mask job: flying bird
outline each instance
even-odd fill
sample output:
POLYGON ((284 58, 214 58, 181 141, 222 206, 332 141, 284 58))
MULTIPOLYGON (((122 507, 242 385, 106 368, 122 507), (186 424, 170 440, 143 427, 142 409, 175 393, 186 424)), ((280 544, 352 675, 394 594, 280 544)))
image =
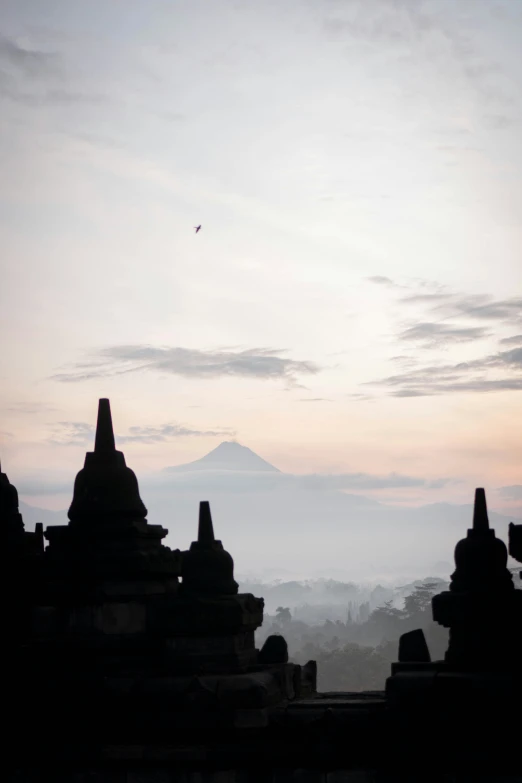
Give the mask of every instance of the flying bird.
POLYGON ((195 232, 196 234, 200 231, 201 227, 201 225, 197 225, 199 226, 195 227, 195 232))

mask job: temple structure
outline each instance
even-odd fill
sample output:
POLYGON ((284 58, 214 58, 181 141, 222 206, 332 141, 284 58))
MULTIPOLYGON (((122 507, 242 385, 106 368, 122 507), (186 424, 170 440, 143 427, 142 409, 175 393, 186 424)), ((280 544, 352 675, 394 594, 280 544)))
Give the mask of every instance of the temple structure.
MULTIPOLYGON (((148 522, 136 477, 115 445, 109 401, 100 399, 95 443, 75 481, 68 525, 27 533, 18 510, 18 495, 5 474, 0 473, 0 534, 7 630, 8 673, 5 683, 7 725, 4 761, 8 781, 83 781, 217 783, 305 780, 309 783, 334 783, 364 781, 522 781, 522 762, 518 748, 522 694, 522 591, 516 591, 507 564, 507 548, 489 527, 484 489, 476 490, 474 520, 466 538, 457 544, 451 588, 433 599, 433 619, 451 630, 446 659, 432 663, 422 630, 403 635, 385 692, 317 694, 315 662, 300 666, 289 662, 287 644, 281 636, 270 636, 261 650, 255 648, 254 632, 263 622, 263 599, 238 592, 232 557, 215 537, 209 503, 200 503, 198 536, 186 552, 174 551, 162 544, 168 530, 148 522)), ((510 554, 521 561, 521 526, 510 527, 510 554)))

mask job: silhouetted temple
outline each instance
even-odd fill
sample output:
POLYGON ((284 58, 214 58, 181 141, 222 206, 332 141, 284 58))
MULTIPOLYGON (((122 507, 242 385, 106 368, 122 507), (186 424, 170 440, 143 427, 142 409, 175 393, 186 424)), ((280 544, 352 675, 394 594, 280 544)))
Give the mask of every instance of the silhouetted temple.
MULTIPOLYGON (((507 565, 508 549, 489 526, 484 489, 476 489, 473 524, 455 550, 455 568, 449 590, 433 598, 433 618, 451 631, 445 660, 432 662, 422 630, 404 634, 384 693, 317 693, 315 662, 300 666, 289 662, 286 642, 279 636, 269 637, 261 650, 255 649, 254 632, 263 622, 264 599, 238 593, 232 557, 215 537, 209 503, 200 503, 197 540, 184 553, 161 544, 168 530, 148 522, 135 475, 115 446, 109 401, 100 399, 94 451, 88 454, 75 482, 68 525, 26 532, 19 512, 17 491, 0 472, 0 530, 7 667, 4 671, 4 762, 5 780, 131 783, 277 783, 356 783, 366 781, 522 781, 520 713, 522 702, 522 591, 515 590, 507 565)), ((510 554, 522 562, 522 526, 510 525, 510 554)))

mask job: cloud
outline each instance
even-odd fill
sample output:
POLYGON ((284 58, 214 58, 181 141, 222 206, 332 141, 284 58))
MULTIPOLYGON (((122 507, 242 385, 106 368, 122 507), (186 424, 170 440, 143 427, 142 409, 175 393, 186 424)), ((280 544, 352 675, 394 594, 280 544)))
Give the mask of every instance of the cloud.
POLYGON ((37 106, 49 104, 66 106, 76 104, 98 105, 113 101, 106 95, 99 93, 92 93, 68 87, 69 74, 60 56, 55 52, 48 52, 23 45, 17 40, 0 35, 0 93, 3 97, 28 106, 37 106))
MULTIPOLYGON (((436 348, 452 344, 472 342, 490 337, 494 328, 522 325, 522 297, 516 296, 498 300, 487 294, 477 294, 465 295, 432 281, 416 279, 404 285, 397 285, 391 278, 377 276, 370 279, 388 287, 409 288, 408 294, 399 297, 397 301, 402 304, 419 306, 425 309, 425 316, 420 320, 403 326, 396 336, 401 342, 417 343, 425 348, 436 348), (447 323, 451 319, 454 323, 447 323)), ((522 345, 522 334, 500 340, 501 345, 512 346, 522 345)))
POLYGON ((440 309, 444 309, 453 315, 462 315, 472 319, 491 321, 496 320, 511 323, 518 323, 522 324, 522 297, 516 297, 500 300, 496 300, 492 297, 488 295, 474 295, 465 297, 453 297, 448 300, 447 304, 442 305, 440 309))
POLYGON ((343 40, 347 37, 357 40, 363 40, 380 45, 395 45, 400 46, 407 42, 413 44, 418 43, 420 34, 423 38, 439 28, 437 17, 422 12, 410 5, 401 8, 394 4, 390 7, 386 0, 379 2, 374 0, 374 4, 362 4, 354 14, 353 4, 339 4, 336 16, 328 16, 323 21, 323 30, 329 41, 343 40))
MULTIPOLYGON (((477 23, 475 6, 470 16, 469 9, 458 7, 458 15, 441 12, 437 4, 417 3, 411 0, 391 3, 387 0, 373 0, 373 3, 336 3, 334 9, 323 20, 323 31, 327 39, 333 42, 350 41, 352 45, 361 41, 402 58, 405 51, 414 51, 419 62, 434 60, 444 68, 451 67, 455 83, 464 82, 463 89, 474 92, 484 110, 484 120, 491 128, 503 128, 510 120, 506 112, 516 96, 514 88, 507 88, 506 74, 496 61, 484 56, 483 50, 475 44, 473 36, 468 33, 477 23)), ((490 9, 484 8, 479 24, 485 27, 494 23, 490 9)))
POLYGON ((332 402, 332 400, 328 398, 301 398, 297 401, 304 402, 332 402))
POLYGON ((410 288, 411 292, 401 297, 398 301, 409 304, 434 305, 427 312, 445 317, 464 317, 472 320, 495 321, 516 324, 522 324, 522 297, 512 297, 498 300, 487 294, 464 295, 460 292, 451 291, 447 287, 431 281, 416 280, 413 285, 405 286, 410 288))
POLYGON ((398 355, 390 357, 390 361, 394 362, 401 365, 406 368, 407 367, 415 367, 417 364, 417 360, 411 356, 406 355, 398 355))
POLYGON ((246 349, 241 351, 223 350, 213 350, 205 351, 175 347, 158 347, 143 345, 131 345, 129 346, 117 346, 103 349, 94 354, 92 361, 73 365, 71 371, 54 375, 53 379, 60 382, 79 382, 102 377, 111 377, 123 374, 138 372, 150 372, 181 376, 190 378, 211 379, 223 377, 254 378, 266 380, 284 380, 289 386, 296 387, 298 375, 318 373, 320 368, 312 362, 293 360, 284 356, 285 351, 261 348, 246 349))
POLYGON ((364 279, 375 284, 397 289, 409 291, 409 293, 403 294, 398 301, 408 303, 437 303, 451 298, 456 295, 446 286, 434 281, 421 278, 410 278, 412 277, 401 278, 402 282, 393 279, 382 275, 375 275, 364 279))
MULTIPOLYGON (((180 437, 232 437, 236 435, 235 431, 228 428, 221 428, 213 430, 202 430, 180 424, 169 423, 159 426, 130 426, 128 434, 115 436, 117 446, 129 443, 137 443, 150 444, 164 442, 180 437)), ((82 422, 59 422, 52 426, 53 435, 46 441, 54 445, 66 446, 77 445, 94 445, 95 429, 93 425, 82 422)))
POLYGON ((101 93, 92 93, 62 88, 63 89, 54 89, 46 91, 40 98, 41 102, 52 103, 62 105, 68 105, 80 103, 94 105, 103 105, 107 103, 112 103, 113 99, 101 93))
POLYGON ((275 472, 218 470, 199 471, 191 470, 181 471, 167 467, 160 475, 150 476, 143 483, 166 489, 174 487, 191 491, 217 491, 226 493, 261 492, 275 491, 286 492, 304 491, 309 492, 336 492, 418 487, 438 489, 450 484, 452 480, 448 478, 428 479, 392 473, 382 476, 363 473, 333 474, 312 474, 298 475, 275 472))
MULTIPOLYGON (((71 494, 74 484, 74 477, 69 477, 62 479, 58 479, 51 476, 47 477, 38 477, 28 476, 16 481, 16 487, 20 496, 32 497, 37 496, 52 496, 58 494, 71 494)), ((77 467, 80 469, 81 465, 77 467)))
POLYGON ((487 337, 489 333, 482 327, 458 327, 441 323, 427 322, 420 322, 406 329, 398 335, 398 339, 405 341, 409 341, 421 343, 426 347, 436 347, 445 344, 470 342, 487 337))
POLYGON ((54 445, 61 445, 65 446, 76 445, 84 445, 94 440, 95 428, 90 424, 82 422, 59 422, 51 426, 53 433, 47 442, 54 445))
POLYGON ((445 293, 416 293, 401 297, 400 301, 405 303, 420 304, 434 304, 450 300, 452 295, 445 293))
POLYGON ((365 490, 415 487, 438 488, 446 486, 452 480, 444 478, 432 481, 420 478, 391 473, 385 476, 379 476, 361 473, 332 475, 316 474, 290 477, 304 489, 313 490, 345 490, 352 489, 365 490))
POLYGON ((511 485, 499 487, 496 491, 505 499, 512 500, 522 500, 522 485, 511 485))
MULTIPOLYGON (((452 291, 437 283, 420 279, 416 279, 404 287, 411 289, 408 294, 399 298, 400 303, 427 306, 428 317, 406 326, 395 336, 400 342, 416 344, 424 348, 440 348, 448 345, 474 342, 492 336, 493 329, 508 325, 515 326, 522 323, 522 297, 513 297, 498 299, 486 294, 468 295, 452 291), (447 323, 449 318, 458 319, 464 323, 447 323), (436 315, 442 320, 434 320, 436 315)), ((508 349, 473 360, 452 365, 447 364, 420 366, 418 360, 401 354, 391 359, 402 367, 403 372, 391 375, 363 385, 385 387, 392 397, 419 397, 461 392, 482 393, 501 391, 519 391, 522 387, 522 334, 516 335, 499 340, 500 346, 508 349)), ((388 278, 382 278, 386 285, 396 285, 388 278)))
POLYGON ((430 396, 440 394, 459 392, 475 392, 479 393, 499 391, 515 391, 522 390, 522 348, 514 348, 471 361, 456 364, 434 365, 380 379, 370 384, 387 387, 390 391, 391 396, 401 397, 430 396), (488 377, 488 373, 502 373, 505 377, 488 377))
POLYGON ((54 412, 58 409, 39 402, 20 402, 11 405, 5 409, 11 413, 26 414, 26 415, 33 414, 54 412))
POLYGON ((148 444, 163 442, 179 437, 195 436, 199 437, 203 436, 210 437, 232 437, 236 435, 236 431, 229 429, 205 430, 200 430, 176 424, 166 424, 159 427, 148 426, 144 427, 134 426, 129 428, 129 435, 117 436, 117 441, 122 444, 127 443, 136 442, 148 444))
POLYGON ((56 73, 58 64, 58 58, 56 53, 51 53, 36 49, 26 47, 17 42, 17 41, 0 34, 0 60, 4 65, 11 66, 20 73, 30 77, 41 76, 47 73, 56 73))
POLYGON ((396 287, 396 283, 388 277, 384 276, 376 275, 377 276, 372 276, 365 278, 369 281, 375 284, 379 285, 383 285, 392 287, 396 287))
POLYGON ((514 336, 506 338, 504 338, 500 340, 500 344, 504 345, 517 346, 522 346, 522 335, 514 335, 514 336))

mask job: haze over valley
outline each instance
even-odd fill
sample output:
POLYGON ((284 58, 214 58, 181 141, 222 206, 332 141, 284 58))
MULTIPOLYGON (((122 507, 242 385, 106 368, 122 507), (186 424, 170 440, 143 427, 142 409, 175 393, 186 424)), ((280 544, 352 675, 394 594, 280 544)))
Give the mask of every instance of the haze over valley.
MULTIPOLYGON (((198 460, 139 477, 140 491, 149 512, 149 521, 168 527, 167 545, 186 550, 196 535, 199 500, 210 500, 216 534, 234 557, 238 578, 243 581, 261 580, 265 582, 329 578, 343 581, 397 583, 429 576, 448 578, 453 568, 453 551, 457 540, 465 535, 472 519, 472 496, 468 504, 435 503, 416 507, 392 505, 365 495, 362 486, 378 482, 377 478, 360 475, 299 475, 284 473, 240 443, 225 441, 198 460)), ((24 504, 21 509, 29 526, 38 520, 48 524, 67 523, 66 511, 45 511, 24 504)), ((513 518, 490 511, 490 521, 498 536, 507 541, 507 525, 513 518)), ((396 475, 380 478, 381 483, 411 484, 414 480, 396 475)))

